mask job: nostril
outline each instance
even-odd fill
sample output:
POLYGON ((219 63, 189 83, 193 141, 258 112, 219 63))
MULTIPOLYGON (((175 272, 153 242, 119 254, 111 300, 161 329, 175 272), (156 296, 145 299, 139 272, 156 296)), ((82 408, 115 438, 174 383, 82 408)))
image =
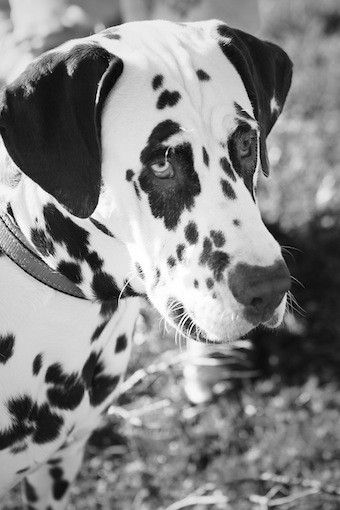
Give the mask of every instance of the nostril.
POLYGON ((263 307, 263 298, 259 297, 255 297, 250 301, 249 306, 253 307, 255 310, 260 311, 263 307))

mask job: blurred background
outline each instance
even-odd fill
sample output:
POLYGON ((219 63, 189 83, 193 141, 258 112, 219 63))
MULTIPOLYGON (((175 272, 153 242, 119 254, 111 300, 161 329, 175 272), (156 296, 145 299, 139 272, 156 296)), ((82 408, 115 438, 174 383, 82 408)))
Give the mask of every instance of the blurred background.
MULTIPOLYGON (((118 401, 110 408, 101 428, 93 436, 88 446, 84 465, 72 494, 69 509, 142 510, 218 509, 225 510, 265 510, 271 508, 309 510, 340 510, 340 504, 340 207, 340 0, 152 0, 79 0, 70 2, 63 0, 0 0, 0 83, 9 80, 36 55, 68 39, 93 33, 107 26, 135 19, 159 18, 190 20, 218 17, 235 26, 282 45, 294 63, 293 85, 283 113, 267 140, 272 173, 268 179, 261 178, 259 199, 266 225, 283 247, 283 252, 293 277, 292 297, 284 325, 274 332, 259 329, 248 339, 215 353, 193 346, 175 345, 173 331, 164 331, 159 317, 145 305, 135 338, 135 347, 127 378, 118 401)), ((3 502, 3 510, 20 509, 19 490, 14 490, 3 502)))

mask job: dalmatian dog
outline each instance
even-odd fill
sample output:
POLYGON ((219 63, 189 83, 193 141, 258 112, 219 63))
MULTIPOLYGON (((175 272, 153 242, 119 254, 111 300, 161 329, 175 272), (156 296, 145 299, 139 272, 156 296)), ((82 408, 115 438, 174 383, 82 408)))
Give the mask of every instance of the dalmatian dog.
POLYGON ((39 281, 3 253, 0 259, 0 489, 5 491, 23 479, 24 495, 29 509, 64 509, 69 490, 81 464, 85 445, 117 391, 127 366, 135 323, 139 313, 139 296, 146 296, 158 311, 187 337, 206 342, 231 342, 261 324, 273 328, 281 323, 291 279, 279 246, 263 224, 257 204, 256 187, 260 173, 269 174, 265 140, 283 107, 291 82, 292 64, 282 49, 214 20, 183 24, 162 21, 130 22, 83 39, 73 40, 39 57, 13 82, 2 91, 0 102, 0 130, 5 150, 0 174, 2 209, 10 216, 43 264, 81 289, 84 299, 62 293, 39 281))

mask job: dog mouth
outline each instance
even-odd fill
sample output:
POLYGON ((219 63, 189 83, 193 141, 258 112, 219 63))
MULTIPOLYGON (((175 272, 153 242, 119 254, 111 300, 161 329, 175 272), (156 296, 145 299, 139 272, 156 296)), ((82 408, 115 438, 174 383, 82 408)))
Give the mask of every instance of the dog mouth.
POLYGON ((226 335, 222 338, 215 337, 213 338, 201 327, 197 323, 184 306, 183 303, 177 302, 175 309, 168 305, 168 316, 178 332, 184 337, 200 343, 211 344, 218 344, 238 339, 247 339, 251 333, 261 326, 269 329, 276 328, 278 324, 278 315, 276 311, 264 321, 258 321, 255 323, 248 323, 248 327, 247 330, 240 331, 239 334, 234 337, 230 338, 226 335))
POLYGON ((203 329, 198 326, 194 320, 187 311, 182 303, 178 303, 174 311, 168 307, 168 314, 175 327, 180 333, 185 338, 194 340, 199 343, 212 344, 220 343, 222 340, 214 340, 210 339, 207 333, 203 329))

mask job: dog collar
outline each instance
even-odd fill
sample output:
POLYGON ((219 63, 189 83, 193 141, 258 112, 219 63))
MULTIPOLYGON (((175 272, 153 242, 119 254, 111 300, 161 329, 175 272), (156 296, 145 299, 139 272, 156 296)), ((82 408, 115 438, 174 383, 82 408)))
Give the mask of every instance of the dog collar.
POLYGON ((71 296, 79 298, 86 299, 82 291, 74 284, 64 276, 51 268, 45 263, 28 243, 27 239, 24 236, 9 214, 5 212, 0 212, 0 248, 11 260, 28 274, 37 280, 50 287, 58 291, 71 296))

